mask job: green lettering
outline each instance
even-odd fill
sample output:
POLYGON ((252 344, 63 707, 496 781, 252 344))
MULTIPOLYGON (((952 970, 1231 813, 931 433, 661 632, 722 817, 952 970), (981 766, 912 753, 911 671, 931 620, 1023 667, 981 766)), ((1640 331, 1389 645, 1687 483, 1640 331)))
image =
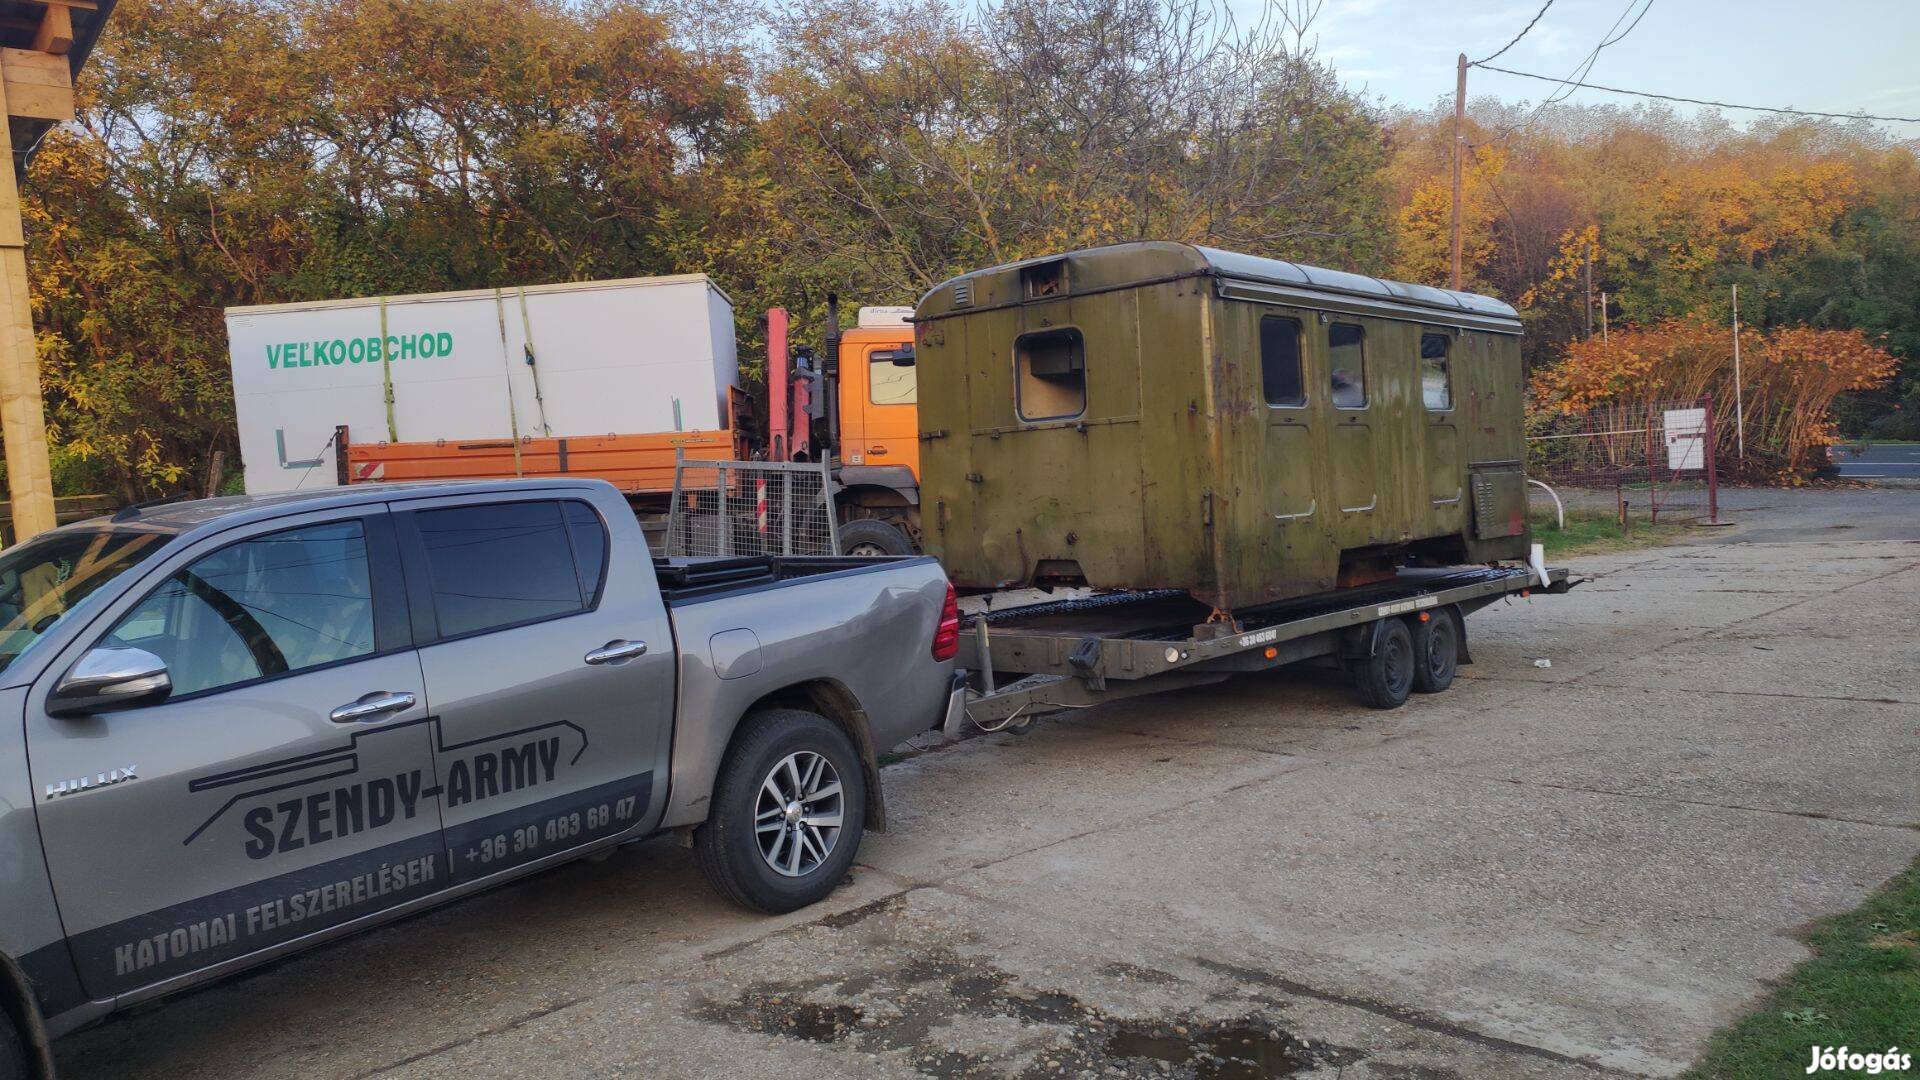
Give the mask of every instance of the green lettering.
POLYGON ((269 344, 266 350, 270 369, 275 369, 279 367, 280 351, 283 347, 269 344))
POLYGON ((440 356, 450 356, 452 348, 452 337, 450 332, 441 332, 436 335, 437 351, 440 356))
POLYGON ((398 359, 405 360, 416 356, 419 340, 417 336, 409 336, 398 339, 400 347, 398 359))

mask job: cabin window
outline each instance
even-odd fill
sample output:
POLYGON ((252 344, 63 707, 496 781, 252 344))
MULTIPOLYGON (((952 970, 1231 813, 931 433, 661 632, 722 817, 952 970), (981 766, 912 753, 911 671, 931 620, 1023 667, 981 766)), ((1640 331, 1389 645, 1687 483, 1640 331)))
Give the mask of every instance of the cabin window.
POLYGON ((1300 339, 1301 323, 1296 319, 1268 314, 1260 319, 1260 350, 1262 383, 1265 402, 1269 407, 1299 407, 1306 403, 1300 339))
POLYGON ((917 388, 914 348, 877 350, 869 355, 869 398, 874 405, 916 404, 917 388))
POLYGON ((1360 325, 1347 323, 1332 323, 1328 328, 1331 398, 1335 407, 1355 409, 1365 408, 1367 404, 1364 357, 1364 331, 1360 325))
POLYGON ((1424 405, 1430 411, 1445 411, 1452 409, 1449 354, 1451 338, 1445 333, 1422 333, 1420 345, 1420 365, 1424 405))
POLYGON ((1081 415, 1086 407, 1084 344, 1081 332, 1073 327, 1021 335, 1014 344, 1017 373, 1017 409, 1020 419, 1030 422, 1071 418, 1081 415))

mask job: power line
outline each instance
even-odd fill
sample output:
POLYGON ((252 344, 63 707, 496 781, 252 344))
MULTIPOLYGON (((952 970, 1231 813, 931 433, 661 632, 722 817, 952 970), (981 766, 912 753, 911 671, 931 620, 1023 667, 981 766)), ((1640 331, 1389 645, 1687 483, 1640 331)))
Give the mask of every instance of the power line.
POLYGON ((1471 62, 1470 66, 1477 66, 1497 58, 1518 43, 1534 26, 1552 5, 1555 0, 1546 0, 1542 7, 1518 34, 1498 50, 1481 60, 1471 62))
POLYGON ((1840 113, 1738 104, 1625 89, 1513 70, 1486 64, 1481 64, 1487 70, 1543 81, 1560 83, 1573 88, 1582 88, 1659 100, 1720 108, 1819 118, 1910 123, 1920 123, 1920 117, 1884 116, 1860 113, 1840 113))

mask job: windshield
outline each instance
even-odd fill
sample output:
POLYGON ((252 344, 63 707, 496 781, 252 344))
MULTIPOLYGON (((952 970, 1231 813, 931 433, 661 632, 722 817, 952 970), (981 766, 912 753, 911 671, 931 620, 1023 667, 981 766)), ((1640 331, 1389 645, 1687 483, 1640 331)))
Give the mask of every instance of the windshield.
POLYGON ((101 530, 47 534, 0 554, 0 671, 4 669, 87 596, 159 550, 171 536, 159 531, 101 530))

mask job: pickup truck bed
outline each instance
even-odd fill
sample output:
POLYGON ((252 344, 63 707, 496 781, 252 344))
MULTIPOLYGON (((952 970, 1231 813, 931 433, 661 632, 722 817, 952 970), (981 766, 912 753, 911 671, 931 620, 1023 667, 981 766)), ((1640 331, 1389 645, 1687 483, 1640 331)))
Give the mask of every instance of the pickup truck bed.
POLYGON ((831 574, 850 575, 917 563, 935 563, 930 556, 726 556, 722 557, 654 557, 653 562, 662 593, 669 608, 722 596, 729 596, 831 574))

